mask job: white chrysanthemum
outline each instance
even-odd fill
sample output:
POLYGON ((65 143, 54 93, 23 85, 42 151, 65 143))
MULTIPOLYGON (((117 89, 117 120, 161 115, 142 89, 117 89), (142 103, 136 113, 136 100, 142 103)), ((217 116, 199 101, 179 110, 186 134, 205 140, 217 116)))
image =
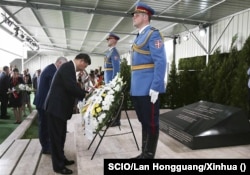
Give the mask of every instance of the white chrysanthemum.
POLYGON ((114 95, 110 94, 109 94, 105 97, 104 101, 106 101, 110 103, 111 105, 114 100, 114 95))
POLYGON ((102 97, 101 96, 97 96, 95 99, 95 103, 96 103, 100 104, 102 101, 102 97))
POLYGON ((102 102, 102 106, 103 110, 108 111, 110 108, 114 100, 114 96, 112 95, 108 95, 104 98, 106 99, 102 102))
POLYGON ((107 93, 107 95, 112 95, 116 92, 112 89, 110 89, 107 93))
POLYGON ((121 77, 120 77, 117 79, 117 83, 122 83, 123 82, 121 77))
POLYGON ((114 89, 116 91, 120 91, 121 89, 121 85, 119 84, 117 84, 114 89))
POLYGON ((102 109, 105 111, 109 111, 109 110, 111 106, 112 102, 108 101, 109 100, 104 100, 102 103, 102 109))
POLYGON ((102 123, 105 118, 106 118, 106 114, 104 113, 102 113, 98 118, 99 123, 102 123))
POLYGON ((32 89, 27 85, 25 85, 25 90, 27 91, 31 91, 32 89))
POLYGON ((107 85, 112 88, 115 87, 115 86, 117 82, 115 81, 114 80, 114 79, 107 85))
MULTIPOLYGON (((84 118, 84 123, 85 127, 86 135, 89 138, 93 138, 93 131, 99 129, 101 123, 103 127, 103 123, 106 117, 110 117, 111 116, 107 116, 108 112, 108 111, 112 110, 113 104, 117 94, 120 94, 116 92, 120 92, 122 88, 125 83, 123 83, 122 78, 121 76, 120 78, 120 73, 118 73, 114 78, 114 79, 100 88, 94 90, 94 91, 89 98, 85 104, 85 108, 87 103, 88 105, 83 114, 84 118), (93 111, 94 108, 101 108, 102 111, 100 112, 93 111)), ((84 105, 80 104, 79 103, 79 107, 84 107, 84 105)))
POLYGON ((97 119, 94 119, 92 123, 93 127, 93 128, 97 129, 99 123, 98 123, 97 119))
POLYGON ((107 85, 108 86, 104 86, 103 88, 105 91, 109 91, 113 89, 111 87, 107 85))
POLYGON ((25 85, 23 84, 21 84, 17 87, 21 90, 25 90, 25 85))

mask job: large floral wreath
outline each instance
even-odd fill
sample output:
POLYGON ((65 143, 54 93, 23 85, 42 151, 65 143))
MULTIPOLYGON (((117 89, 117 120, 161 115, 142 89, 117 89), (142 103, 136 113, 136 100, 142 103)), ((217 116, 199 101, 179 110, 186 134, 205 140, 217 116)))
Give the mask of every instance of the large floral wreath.
POLYGON ((93 137, 93 133, 96 132, 100 131, 103 127, 107 125, 110 120, 115 116, 118 111, 117 110, 121 102, 120 99, 122 92, 122 90, 125 84, 123 81, 122 77, 120 77, 120 73, 118 73, 114 79, 107 84, 95 89, 89 96, 82 101, 78 103, 78 107, 80 112, 82 116, 82 122, 87 138, 91 140, 93 137))

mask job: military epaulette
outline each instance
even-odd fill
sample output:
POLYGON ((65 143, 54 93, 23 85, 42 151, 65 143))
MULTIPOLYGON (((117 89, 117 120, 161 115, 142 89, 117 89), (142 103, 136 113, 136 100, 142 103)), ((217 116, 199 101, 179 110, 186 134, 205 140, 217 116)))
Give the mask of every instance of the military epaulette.
POLYGON ((162 34, 159 30, 160 29, 157 29, 154 27, 149 28, 154 31, 159 31, 159 33, 163 41, 164 41, 164 38, 162 34))
POLYGON ((152 27, 149 29, 156 31, 154 30, 159 30, 154 27, 152 27))
MULTIPOLYGON (((151 27, 149 32, 146 38, 142 44, 138 45, 135 44, 135 42, 132 46, 133 51, 135 51, 139 53, 149 55, 150 53, 150 51, 140 49, 148 42, 148 41, 154 31, 159 31, 159 30, 153 27, 151 27)), ((162 39, 164 42, 164 39, 161 33, 159 32, 162 39)))

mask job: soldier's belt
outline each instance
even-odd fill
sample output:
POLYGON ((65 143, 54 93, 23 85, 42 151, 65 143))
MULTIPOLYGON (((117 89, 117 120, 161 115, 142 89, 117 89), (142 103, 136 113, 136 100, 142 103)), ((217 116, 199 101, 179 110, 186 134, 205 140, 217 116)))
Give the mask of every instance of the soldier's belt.
POLYGON ((104 71, 108 71, 113 70, 113 68, 104 68, 104 71))
POLYGON ((139 70, 143 69, 154 68, 154 64, 140 64, 142 65, 137 65, 131 66, 131 70, 133 71, 134 70, 139 70))

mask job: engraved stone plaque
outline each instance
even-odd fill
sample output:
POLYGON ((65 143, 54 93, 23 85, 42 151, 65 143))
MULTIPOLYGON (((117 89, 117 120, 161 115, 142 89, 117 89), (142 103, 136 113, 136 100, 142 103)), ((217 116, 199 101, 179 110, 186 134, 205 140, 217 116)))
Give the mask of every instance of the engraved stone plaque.
POLYGON ((199 101, 199 102, 188 105, 160 115, 160 129, 167 134, 184 144, 192 149, 212 148, 215 147, 230 146, 246 144, 250 144, 250 124, 247 116, 245 112, 239 108, 203 101, 199 101))

